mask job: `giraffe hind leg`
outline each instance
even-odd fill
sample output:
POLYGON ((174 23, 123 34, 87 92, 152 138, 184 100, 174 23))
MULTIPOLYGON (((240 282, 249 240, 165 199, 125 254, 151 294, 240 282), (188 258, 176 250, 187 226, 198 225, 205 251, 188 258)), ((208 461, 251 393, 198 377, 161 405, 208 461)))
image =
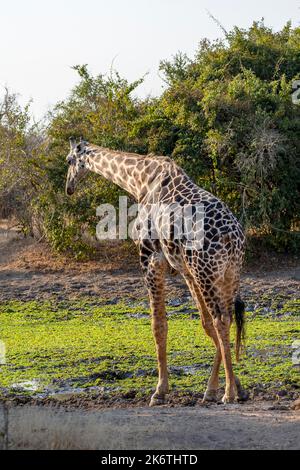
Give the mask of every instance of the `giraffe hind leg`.
MULTIPOLYGON (((212 369, 211 375, 209 379, 206 391, 204 395, 204 401, 217 401, 217 395, 219 376, 219 371, 222 360, 222 355, 220 342, 215 325, 215 320, 213 319, 213 315, 216 310, 220 313, 218 307, 213 303, 213 307, 209 310, 206 303, 210 298, 210 289, 205 299, 202 292, 206 290, 201 290, 199 277, 188 274, 184 276, 193 298, 201 314, 202 324, 206 333, 213 341, 216 348, 216 352, 212 369)), ((225 284, 228 288, 224 292, 225 296, 223 307, 231 319, 232 301, 234 294, 234 287, 228 278, 231 277, 231 272, 229 269, 225 276, 225 284)), ((242 388, 240 381, 237 376, 233 374, 231 389, 234 389, 234 394, 237 394, 238 400, 241 401, 246 401, 249 397, 249 393, 242 388)), ((225 396, 223 401, 233 401, 227 399, 225 396)), ((230 328, 231 320, 230 323, 228 328, 230 328)))
MULTIPOLYGON (((242 304, 242 308, 244 308, 244 304, 239 297, 236 297, 236 293, 238 292, 239 288, 239 278, 238 271, 236 266, 230 266, 225 273, 224 279, 224 283, 226 287, 226 307, 227 311, 231 312, 234 308, 236 311, 236 304, 242 304), (235 297, 235 303, 232 302, 235 297)), ((242 386, 239 379, 235 374, 235 382, 237 394, 238 401, 244 401, 248 400, 249 396, 249 392, 246 391, 242 386)), ((237 357, 240 356, 237 351, 237 357)))
POLYGON ((188 286, 190 290, 192 296, 200 312, 201 316, 201 321, 204 329, 206 333, 212 340, 216 348, 216 352, 211 373, 204 396, 203 401, 213 402, 217 401, 217 393, 219 382, 219 372, 222 359, 220 345, 215 328, 213 324, 213 319, 210 313, 207 308, 199 287, 196 281, 190 276, 186 276, 185 279, 188 286))
MULTIPOLYGON (((222 285, 214 279, 214 282, 206 283, 205 287, 203 290, 203 296, 204 300, 213 320, 213 323, 220 346, 221 356, 225 370, 226 382, 225 393, 222 400, 225 403, 230 403, 234 401, 237 393, 235 378, 233 371, 230 343, 230 328, 232 321, 232 307, 229 309, 229 296, 227 291, 226 293, 226 285, 222 285)), ((233 299, 231 299, 231 307, 233 303, 233 299)))

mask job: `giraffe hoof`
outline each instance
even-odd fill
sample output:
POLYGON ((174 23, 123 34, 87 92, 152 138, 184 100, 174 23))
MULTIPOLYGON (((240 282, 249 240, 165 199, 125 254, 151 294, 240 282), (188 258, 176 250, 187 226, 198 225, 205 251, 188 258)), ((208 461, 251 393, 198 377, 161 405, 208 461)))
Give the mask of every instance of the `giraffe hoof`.
POLYGON ((203 402, 217 402, 217 391, 215 390, 207 390, 204 395, 203 400, 203 402))
POLYGON ((239 402, 244 402, 248 400, 250 395, 248 391, 244 390, 240 390, 238 393, 238 398, 237 398, 239 402))
POLYGON ((222 399, 223 404, 231 404, 235 402, 235 397, 233 396, 228 396, 225 394, 222 399))
POLYGON ((165 403, 165 397, 160 395, 153 395, 151 398, 149 406, 151 407, 156 406, 164 405, 165 403))

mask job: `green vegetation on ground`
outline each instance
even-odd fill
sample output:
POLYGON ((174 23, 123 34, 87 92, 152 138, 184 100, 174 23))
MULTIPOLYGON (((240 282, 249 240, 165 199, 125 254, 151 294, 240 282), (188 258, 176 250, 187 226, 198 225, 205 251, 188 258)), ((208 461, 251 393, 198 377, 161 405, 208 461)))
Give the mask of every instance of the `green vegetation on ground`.
MULTIPOLYGON (((0 309, 1 338, 6 348, 6 364, 0 366, 0 389, 2 395, 49 393, 64 391, 70 392, 95 386, 102 387, 109 392, 123 392, 134 390, 139 394, 151 393, 156 383, 156 363, 154 342, 151 331, 149 312, 144 303, 110 305, 88 298, 74 301, 52 302, 28 302, 12 301, 1 304, 0 309), (28 384, 35 384, 36 391, 26 391, 28 384)), ((292 343, 299 338, 299 301, 291 300, 283 305, 281 309, 268 314, 259 311, 247 312, 247 352, 234 368, 247 388, 259 387, 265 391, 276 389, 291 391, 299 387, 299 367, 292 363, 292 343)), ((214 349, 210 340, 205 334, 194 308, 186 304, 179 307, 168 307, 169 327, 168 354, 171 390, 203 392, 208 379, 214 354, 214 349)), ((232 329, 232 342, 234 342, 234 329, 232 329)), ((221 384, 225 380, 222 372, 221 384)))

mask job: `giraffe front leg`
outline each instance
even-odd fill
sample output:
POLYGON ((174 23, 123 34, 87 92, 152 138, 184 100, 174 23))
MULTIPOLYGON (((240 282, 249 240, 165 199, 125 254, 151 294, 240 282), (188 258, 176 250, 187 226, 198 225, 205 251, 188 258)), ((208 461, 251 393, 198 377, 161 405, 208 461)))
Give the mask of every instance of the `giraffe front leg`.
POLYGON ((165 397, 169 390, 168 377, 166 344, 167 346, 167 322, 166 318, 165 313, 161 313, 155 312, 155 307, 152 311, 152 329, 155 340, 158 365, 158 382, 155 393, 151 396, 150 406, 160 405, 165 403, 165 397))
POLYGON ((167 329, 168 331, 165 304, 164 283, 165 273, 165 261, 162 255, 158 253, 155 253, 151 255, 148 266, 146 277, 146 281, 149 293, 152 318, 152 330, 155 341, 158 366, 158 383, 155 392, 151 398, 150 406, 165 404, 165 395, 169 392, 167 362, 167 329))

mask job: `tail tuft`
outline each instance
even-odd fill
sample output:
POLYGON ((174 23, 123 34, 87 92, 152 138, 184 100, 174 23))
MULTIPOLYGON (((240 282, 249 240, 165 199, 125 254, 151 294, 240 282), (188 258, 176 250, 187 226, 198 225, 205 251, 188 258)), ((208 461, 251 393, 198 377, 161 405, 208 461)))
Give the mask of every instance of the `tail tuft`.
POLYGON ((236 330, 237 328, 236 335, 236 341, 235 346, 236 360, 239 361, 241 348, 243 343, 245 339, 245 319, 244 315, 245 311, 245 305, 240 296, 238 295, 237 295, 235 300, 234 309, 235 316, 236 330))

